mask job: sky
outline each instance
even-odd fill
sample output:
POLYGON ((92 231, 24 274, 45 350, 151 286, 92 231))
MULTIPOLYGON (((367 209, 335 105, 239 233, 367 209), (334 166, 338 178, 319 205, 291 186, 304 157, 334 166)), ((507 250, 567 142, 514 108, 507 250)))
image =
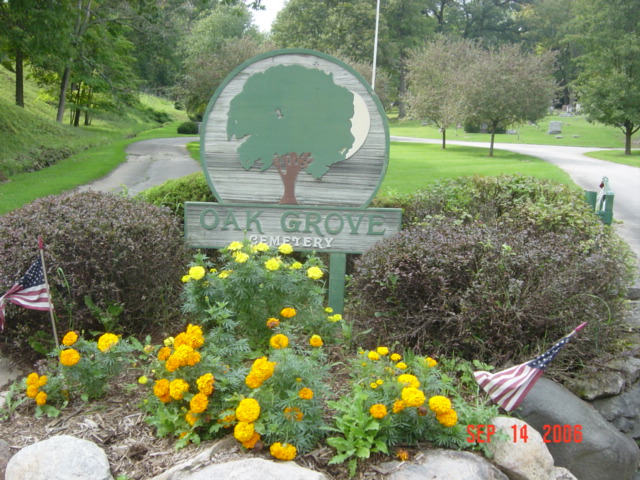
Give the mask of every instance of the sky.
POLYGON ((254 17, 254 22, 258 27, 260 31, 266 33, 270 31, 271 24, 275 19, 276 15, 283 7, 286 0, 262 0, 262 4, 267 8, 263 11, 253 11, 252 13, 254 17))

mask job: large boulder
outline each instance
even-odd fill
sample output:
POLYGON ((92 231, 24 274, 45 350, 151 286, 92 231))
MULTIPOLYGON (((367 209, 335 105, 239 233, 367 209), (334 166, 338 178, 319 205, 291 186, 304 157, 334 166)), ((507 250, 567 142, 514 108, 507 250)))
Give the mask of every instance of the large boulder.
POLYGON ((22 449, 9 460, 5 475, 5 480, 113 480, 107 457, 104 451, 92 442, 67 435, 60 435, 33 444, 22 449))
POLYGON ((541 378, 531 390, 516 413, 545 437, 545 433, 553 433, 554 426, 567 426, 569 433, 579 433, 580 435, 568 435, 555 442, 552 434, 546 435, 547 446, 554 459, 557 466, 565 467, 580 480, 629 480, 633 478, 640 462, 640 450, 633 440, 604 419, 592 406, 582 400, 560 385, 546 378, 541 378))
POLYGON ((328 480, 324 474, 300 466, 293 462, 281 462, 269 461, 259 458, 247 458, 245 459, 237 460, 208 466, 203 469, 184 478, 186 480, 209 480, 214 479, 237 480, 242 480, 253 478, 264 480, 280 480, 284 479, 297 480, 328 480))

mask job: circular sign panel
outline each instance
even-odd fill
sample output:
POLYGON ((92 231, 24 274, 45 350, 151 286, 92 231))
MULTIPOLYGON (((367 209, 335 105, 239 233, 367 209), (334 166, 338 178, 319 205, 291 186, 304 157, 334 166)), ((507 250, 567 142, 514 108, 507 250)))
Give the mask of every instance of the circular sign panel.
POLYGON ((250 59, 233 71, 216 91, 207 108, 201 129, 201 160, 210 188, 220 203, 234 203, 366 207, 375 195, 386 172, 389 150, 389 131, 385 113, 377 97, 367 82, 349 66, 331 56, 308 50, 277 50, 250 59))

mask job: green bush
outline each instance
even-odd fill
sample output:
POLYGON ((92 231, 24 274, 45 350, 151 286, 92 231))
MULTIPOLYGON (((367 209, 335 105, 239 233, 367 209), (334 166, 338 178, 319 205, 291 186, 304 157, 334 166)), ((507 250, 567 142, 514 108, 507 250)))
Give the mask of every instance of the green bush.
MULTIPOLYGON (((54 304, 60 329, 100 329, 101 325, 95 315, 96 308, 105 312, 117 312, 118 319, 109 320, 130 333, 147 331, 169 316, 179 311, 180 276, 188 255, 183 243, 183 235, 178 219, 165 209, 116 195, 87 192, 52 196, 40 199, 0 218, 0 287, 5 290, 21 277, 37 255, 37 236, 42 235, 45 245, 45 259, 54 304), (122 309, 112 309, 113 305, 121 305, 122 309)), ((38 330, 50 331, 48 316, 43 312, 36 312, 13 306, 7 306, 7 336, 18 341, 38 330)))
MULTIPOLYGON (((533 352, 540 352, 585 320, 591 323, 562 357, 567 362, 580 362, 591 357, 616 337, 615 323, 624 307, 623 295, 631 280, 631 257, 628 247, 590 212, 576 193, 564 187, 521 177, 503 177, 495 179, 465 179, 440 183, 430 190, 401 198, 399 203, 406 208, 405 222, 414 225, 396 236, 373 247, 356 264, 351 288, 359 330, 373 329, 372 341, 401 342, 424 352, 456 353, 467 359, 478 359, 496 364, 509 359, 522 359, 533 352)), ((386 206, 393 203, 392 199, 385 199, 386 206)))
POLYGON ((216 200, 211 191, 202 172, 196 172, 177 179, 173 179, 139 193, 137 197, 149 203, 159 206, 167 207, 182 219, 184 214, 184 204, 186 201, 203 202, 215 202, 216 200))
POLYGON ((177 133, 182 134, 193 134, 195 135, 199 133, 199 129, 198 124, 192 121, 187 121, 179 125, 177 129, 177 133))

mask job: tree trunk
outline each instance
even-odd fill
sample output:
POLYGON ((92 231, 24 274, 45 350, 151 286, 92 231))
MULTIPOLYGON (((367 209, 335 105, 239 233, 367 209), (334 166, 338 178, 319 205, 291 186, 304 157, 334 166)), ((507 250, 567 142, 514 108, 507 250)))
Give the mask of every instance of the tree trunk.
POLYGON ((491 130, 491 136, 489 153, 489 157, 493 157, 494 144, 495 132, 495 126, 493 126, 491 130))
POLYGON ((406 76, 406 70, 404 60, 401 60, 400 64, 399 73, 398 99, 398 119, 402 119, 406 117, 406 109, 405 105, 404 98, 406 98, 407 85, 406 76))
POLYGON ((310 153, 304 153, 299 156, 293 152, 279 157, 277 155, 274 159, 274 163, 277 168, 283 183, 284 191, 282 198, 279 203, 283 205, 298 205, 295 195, 295 185, 299 172, 307 167, 313 160, 310 153))
POLYGON ((24 108, 24 68, 23 70, 24 58, 23 53, 21 49, 17 47, 16 51, 15 70, 15 79, 16 83, 15 90, 15 97, 16 105, 24 108))
POLYGON ((445 149, 446 147, 446 129, 443 128, 442 131, 442 149, 445 149))
POLYGON ((61 82, 59 99, 57 112, 57 116, 56 121, 61 124, 64 116, 65 105, 66 101, 66 94, 68 86, 70 75, 70 65, 65 66, 65 67, 61 82))

